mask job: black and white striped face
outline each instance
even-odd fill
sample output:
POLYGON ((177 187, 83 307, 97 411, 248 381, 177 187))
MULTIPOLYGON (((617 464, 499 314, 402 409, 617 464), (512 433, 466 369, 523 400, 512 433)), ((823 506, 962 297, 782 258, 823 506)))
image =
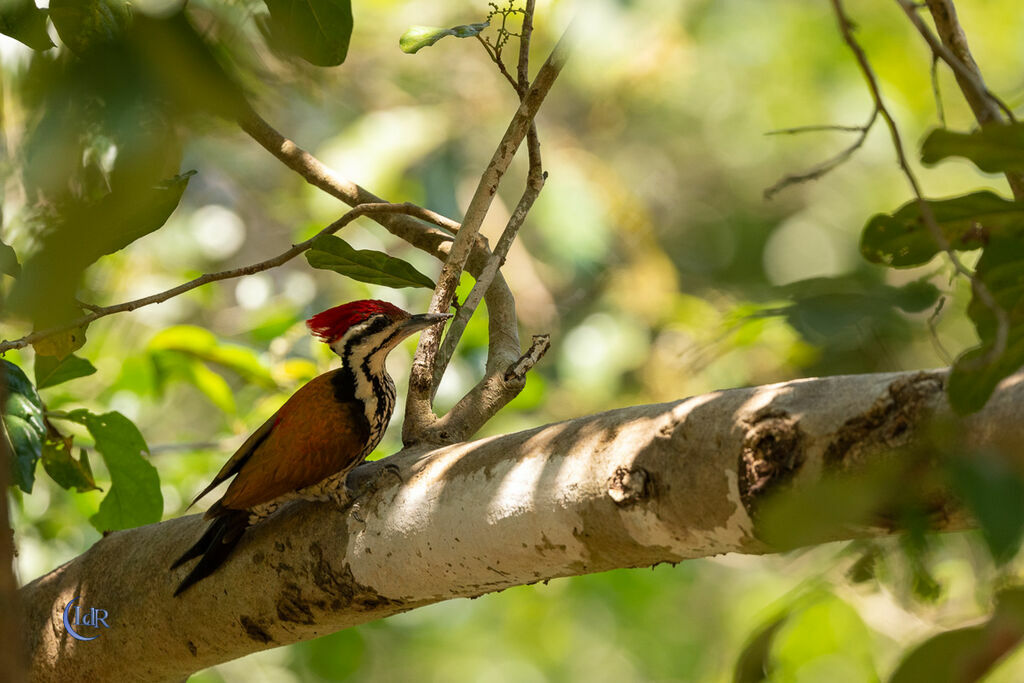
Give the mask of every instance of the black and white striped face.
POLYGON ((367 360, 373 365, 381 365, 372 369, 380 371, 387 355, 399 342, 415 330, 406 330, 405 325, 409 318, 396 319, 384 314, 375 314, 348 329, 344 335, 330 344, 333 351, 338 354, 349 367, 357 367, 367 360))
POLYGON ((431 325, 444 321, 450 316, 443 314, 426 314, 403 317, 395 317, 381 313, 370 316, 361 322, 352 326, 339 338, 329 345, 351 369, 363 365, 371 374, 383 373, 383 363, 388 353, 393 349, 406 337, 431 325))

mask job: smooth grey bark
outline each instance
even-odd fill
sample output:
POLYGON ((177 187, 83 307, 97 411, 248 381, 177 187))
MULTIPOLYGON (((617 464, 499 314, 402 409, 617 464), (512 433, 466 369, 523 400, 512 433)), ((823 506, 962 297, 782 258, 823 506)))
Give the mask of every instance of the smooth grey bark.
MULTIPOLYGON (((773 549, 758 537, 756 506, 767 493, 810 485, 825 475, 872 457, 893 457, 924 442, 930 420, 953 421, 944 396, 945 371, 829 377, 718 392, 670 403, 632 407, 430 451, 408 449, 387 460, 398 466, 403 482, 383 477, 381 487, 347 512, 325 503, 297 502, 249 532, 225 567, 177 599, 171 593, 187 567, 171 573, 166 567, 204 530, 199 514, 108 535, 82 555, 22 588, 26 645, 31 655, 33 680, 179 680, 194 671, 256 651, 316 637, 446 599, 476 596, 521 584, 624 567, 639 567, 731 552, 764 553, 773 549), (78 642, 65 633, 60 621, 62 606, 75 597, 110 611, 110 628, 93 641, 78 642)), ((983 410, 962 421, 956 429, 974 447, 1015 447, 1024 442, 1024 374, 1006 379, 983 410)), ((955 512, 937 519, 937 528, 962 528, 970 522, 955 512)), ((373 463, 356 469, 356 478, 373 477, 381 465, 373 463)), ((857 529, 857 535, 891 533, 892 528, 857 529)), ((833 541, 853 534, 837 531, 833 541)))

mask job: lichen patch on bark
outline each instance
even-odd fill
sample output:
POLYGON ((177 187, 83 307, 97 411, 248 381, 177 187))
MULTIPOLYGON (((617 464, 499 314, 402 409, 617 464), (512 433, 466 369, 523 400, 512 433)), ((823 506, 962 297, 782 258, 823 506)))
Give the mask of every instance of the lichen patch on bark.
POLYGON ((825 465, 833 469, 844 470, 863 463, 866 456, 882 449, 889 450, 903 447, 910 443, 915 434, 944 399, 944 380, 942 375, 922 372, 908 377, 903 377, 891 383, 886 392, 865 412, 849 419, 838 429, 826 448, 823 457, 825 465))
POLYGON ((746 422, 746 428, 738 464, 740 499, 748 514, 753 518, 759 502, 768 494, 779 489, 792 480, 806 459, 804 434, 797 419, 783 410, 767 408, 758 412, 746 422))
POLYGON ((645 500, 650 496, 651 480, 646 470, 640 467, 630 468, 618 466, 608 481, 608 494, 615 504, 621 507, 629 507, 645 500))

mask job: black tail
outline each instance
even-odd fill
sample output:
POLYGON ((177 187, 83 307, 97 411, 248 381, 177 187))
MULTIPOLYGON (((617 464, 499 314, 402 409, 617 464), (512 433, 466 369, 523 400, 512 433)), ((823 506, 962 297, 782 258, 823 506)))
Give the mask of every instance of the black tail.
POLYGON ((172 570, 192 559, 201 556, 200 560, 192 570, 179 585, 174 594, 175 598, 191 586, 214 572, 229 556, 241 538, 248 525, 249 512, 245 510, 226 510, 213 520, 201 538, 170 566, 172 570))

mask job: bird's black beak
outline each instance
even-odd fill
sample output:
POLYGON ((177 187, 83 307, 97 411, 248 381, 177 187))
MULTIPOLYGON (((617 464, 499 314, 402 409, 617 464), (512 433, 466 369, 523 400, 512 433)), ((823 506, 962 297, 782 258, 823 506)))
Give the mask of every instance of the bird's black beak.
POLYGON ((402 331, 407 334, 411 334, 415 332, 445 321, 453 316, 449 314, 438 314, 429 313, 425 314, 419 314, 410 316, 401 326, 402 331))

